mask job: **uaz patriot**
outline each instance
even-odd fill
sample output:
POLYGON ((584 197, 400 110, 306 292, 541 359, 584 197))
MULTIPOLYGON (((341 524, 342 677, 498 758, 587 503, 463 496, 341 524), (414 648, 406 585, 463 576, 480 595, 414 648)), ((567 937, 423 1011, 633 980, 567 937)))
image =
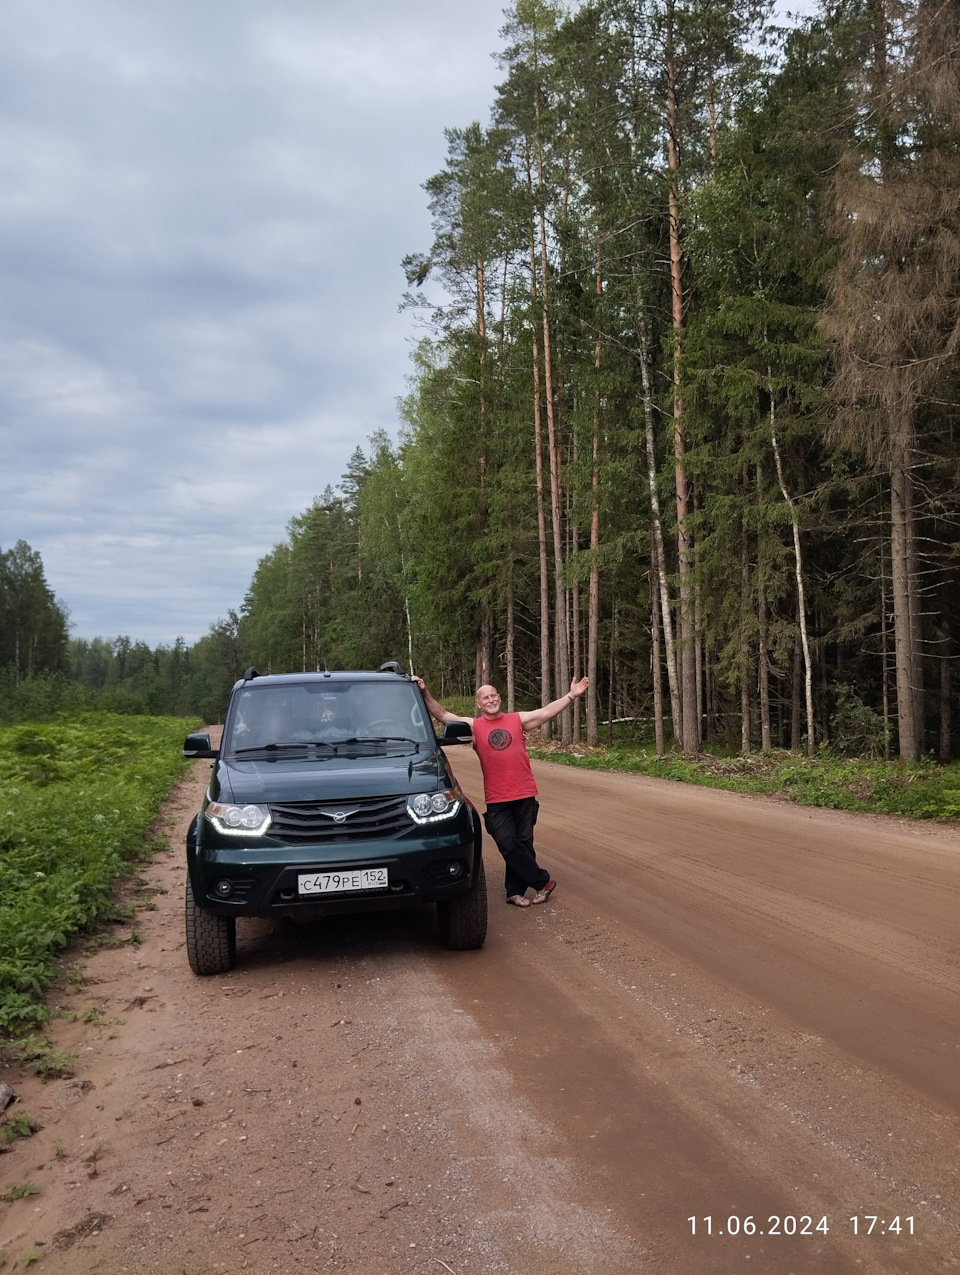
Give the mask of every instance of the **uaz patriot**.
POLYGON ((437 739, 419 687, 392 662, 377 671, 306 673, 261 676, 251 668, 233 688, 219 750, 212 747, 208 732, 187 737, 185 756, 212 759, 212 774, 203 805, 187 835, 186 937, 189 962, 195 974, 226 973, 235 963, 238 917, 318 917, 436 904, 441 939, 449 949, 479 948, 486 937, 487 907, 480 817, 457 783, 441 745, 471 742, 468 723, 448 724, 442 739, 437 739))

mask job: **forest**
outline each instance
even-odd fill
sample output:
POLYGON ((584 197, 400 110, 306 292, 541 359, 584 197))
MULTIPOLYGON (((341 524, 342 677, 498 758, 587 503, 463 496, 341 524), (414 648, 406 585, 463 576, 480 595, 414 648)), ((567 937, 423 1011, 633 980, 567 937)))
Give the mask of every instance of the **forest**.
POLYGON ((10 672, 43 671, 138 711, 218 714, 239 671, 373 666, 395 657, 425 676, 440 699, 493 680, 511 706, 526 707, 564 693, 572 676, 590 674, 589 696, 562 720, 560 743, 598 743, 611 722, 631 723, 663 753, 821 748, 906 760, 956 754, 958 508, 957 359, 960 330, 960 15, 953 0, 841 0, 786 28, 755 0, 599 0, 572 9, 540 0, 519 0, 507 13, 490 121, 449 127, 445 167, 423 184, 434 233, 403 260, 409 288, 402 300, 421 332, 395 438, 380 432, 355 452, 341 481, 290 522, 287 537, 259 562, 242 605, 190 648, 56 638, 57 659, 27 667, 4 555, 0 661, 10 672))

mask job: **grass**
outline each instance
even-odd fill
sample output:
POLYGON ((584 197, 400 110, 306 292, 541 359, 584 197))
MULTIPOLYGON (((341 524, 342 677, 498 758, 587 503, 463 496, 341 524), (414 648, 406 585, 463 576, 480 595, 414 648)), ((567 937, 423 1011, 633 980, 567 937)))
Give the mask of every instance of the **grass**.
POLYGON ((29 1138, 43 1127, 36 1121, 23 1109, 19 1109, 7 1117, 0 1129, 5 1140, 9 1144, 20 1138, 29 1138))
POLYGON ((8 1182, 6 1191, 0 1194, 0 1200, 10 1202, 40 1193, 40 1188, 33 1180, 29 1179, 21 1183, 8 1182))
MULTIPOLYGON (((51 1016, 43 997, 56 971, 56 958, 71 940, 84 933, 92 935, 103 921, 130 922, 131 914, 118 912, 111 898, 116 883, 152 854, 149 832, 170 789, 186 766, 181 754, 182 739, 195 724, 188 720, 91 714, 0 729, 0 1032, 11 1036, 39 1029, 51 1016)), ((135 929, 122 941, 137 944, 141 934, 135 929)))
POLYGON ((742 756, 707 752, 691 761, 672 754, 659 759, 650 745, 623 743, 594 748, 578 745, 567 748, 528 741, 530 756, 589 769, 621 771, 733 791, 777 797, 803 805, 931 820, 960 819, 960 761, 944 765, 928 760, 910 764, 843 757, 823 748, 813 759, 793 752, 779 750, 742 756))
POLYGON ((36 1075, 43 1079, 61 1079, 73 1076, 76 1059, 69 1051, 56 1048, 47 1040, 33 1034, 23 1038, 7 1042, 3 1049, 3 1054, 12 1061, 19 1062, 30 1068, 36 1075))

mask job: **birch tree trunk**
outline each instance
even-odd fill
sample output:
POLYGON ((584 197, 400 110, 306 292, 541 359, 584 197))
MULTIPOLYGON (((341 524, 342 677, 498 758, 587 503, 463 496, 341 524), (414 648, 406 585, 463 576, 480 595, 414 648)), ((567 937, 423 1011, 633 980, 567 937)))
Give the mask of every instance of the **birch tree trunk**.
MULTIPOLYGON (((802 555, 798 521, 794 504, 785 483, 779 445, 776 432, 775 405, 771 394, 770 424, 771 438, 780 490, 790 512, 793 537, 799 630, 804 659, 804 675, 807 729, 807 754, 812 757, 815 752, 815 730, 812 693, 812 671, 807 627, 802 555)), ((772 374, 768 368, 768 375, 772 383, 772 374)))

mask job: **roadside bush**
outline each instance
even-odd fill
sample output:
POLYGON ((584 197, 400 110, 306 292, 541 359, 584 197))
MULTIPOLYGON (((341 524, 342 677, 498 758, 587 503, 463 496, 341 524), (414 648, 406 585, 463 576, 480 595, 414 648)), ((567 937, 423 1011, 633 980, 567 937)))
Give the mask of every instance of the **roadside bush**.
POLYGON ((180 754, 183 737, 195 724, 187 720, 86 715, 0 729, 0 1031, 20 1031, 40 1025, 50 1016, 41 1001, 53 974, 55 957, 78 932, 91 925, 108 909, 115 881, 126 873, 171 786, 187 764, 180 754))
POLYGON ((865 704, 852 687, 841 683, 836 689, 836 706, 831 722, 831 743, 834 748, 845 755, 863 759, 884 757, 889 741, 888 728, 881 715, 865 704))

